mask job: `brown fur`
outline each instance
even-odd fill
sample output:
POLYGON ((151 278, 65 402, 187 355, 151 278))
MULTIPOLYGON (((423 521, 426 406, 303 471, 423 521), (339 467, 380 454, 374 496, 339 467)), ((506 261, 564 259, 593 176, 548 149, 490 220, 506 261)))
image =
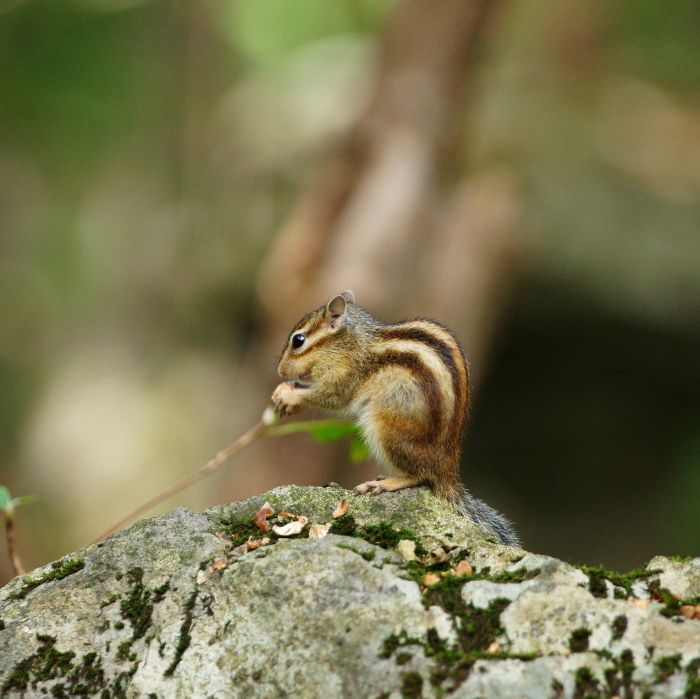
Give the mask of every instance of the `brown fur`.
POLYGON ((279 366, 280 377, 291 380, 311 376, 313 383, 312 387, 292 389, 304 392, 297 403, 345 413, 357 418, 364 415, 371 424, 362 424, 375 457, 408 477, 412 484, 425 483, 442 499, 453 500, 459 489, 458 475, 460 446, 469 402, 468 366, 458 341, 443 325, 424 319, 388 325, 381 323, 353 304, 347 303, 345 320, 338 329, 331 329, 328 304, 303 317, 290 333, 279 366), (291 338, 300 331, 307 336, 306 344, 295 351, 291 346, 291 338), (428 365, 421 354, 427 353, 445 369, 439 375, 428 365), (397 407, 397 397, 402 393, 408 398, 397 407), (391 346, 396 340, 401 342, 401 350, 391 346))
POLYGON ((355 305, 353 292, 344 292, 302 319, 290 333, 278 366, 278 374, 287 381, 279 386, 273 395, 276 411, 283 415, 297 413, 305 404, 348 415, 357 421, 375 458, 400 472, 402 476, 366 482, 355 487, 357 493, 392 491, 427 483, 437 497, 455 504, 460 513, 486 529, 504 543, 517 546, 518 541, 508 521, 482 502, 474 498, 460 485, 458 477, 460 451, 470 397, 468 364, 460 344, 451 332, 441 324, 425 319, 410 320, 390 325, 383 324, 355 305), (306 336, 305 344, 294 350, 290 341, 299 332, 306 336))

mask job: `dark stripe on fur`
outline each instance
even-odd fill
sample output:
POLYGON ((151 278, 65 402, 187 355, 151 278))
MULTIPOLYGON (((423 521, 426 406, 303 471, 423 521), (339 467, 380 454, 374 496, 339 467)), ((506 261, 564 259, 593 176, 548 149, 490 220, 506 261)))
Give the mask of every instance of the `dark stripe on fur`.
POLYGON ((304 356, 310 352, 315 350, 333 339, 333 335, 327 334, 322 336, 312 343, 310 343, 308 347, 306 347, 300 351, 295 352, 293 355, 294 358, 298 358, 304 356))
POLYGON ((374 374, 386 367, 400 366, 410 371, 419 382, 428 402, 429 422, 430 426, 423 439, 435 442, 439 437, 442 421, 442 402, 437 382, 429 368, 425 366, 417 354, 409 352, 400 352, 396 350, 388 350, 384 352, 375 353, 371 356, 369 375, 374 374))
POLYGON ((458 448, 462 437, 468 404, 468 371, 466 360, 456 339, 448 329, 443 326, 432 321, 422 321, 435 325, 450 335, 454 342, 455 348, 450 347, 446 342, 422 328, 404 327, 400 324, 383 328, 379 331, 379 337, 386 340, 405 340, 418 342, 429 347, 437 353, 451 376, 454 396, 454 412, 449 432, 449 440, 454 448, 458 448))

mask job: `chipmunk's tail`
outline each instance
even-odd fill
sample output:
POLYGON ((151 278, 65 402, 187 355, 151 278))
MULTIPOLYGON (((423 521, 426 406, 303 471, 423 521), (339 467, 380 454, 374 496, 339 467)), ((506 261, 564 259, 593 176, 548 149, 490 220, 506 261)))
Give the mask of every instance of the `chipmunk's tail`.
POLYGON ((482 501, 473 497, 465 488, 461 487, 453 500, 459 514, 467 518, 494 536, 500 543, 511 546, 520 546, 520 542, 509 520, 482 501))

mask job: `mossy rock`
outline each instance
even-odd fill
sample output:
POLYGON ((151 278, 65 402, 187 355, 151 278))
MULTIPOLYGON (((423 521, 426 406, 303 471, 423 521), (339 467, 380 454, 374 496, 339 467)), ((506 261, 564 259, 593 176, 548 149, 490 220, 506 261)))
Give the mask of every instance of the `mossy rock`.
POLYGON ((598 569, 578 569, 555 559, 498 544, 423 488, 376 496, 357 496, 333 484, 324 488, 281 487, 255 498, 194 513, 181 507, 161 517, 141 521, 103 542, 14 580, 0 590, 0 697, 9 697, 254 697, 258 699, 282 697, 497 697, 700 696, 700 622, 680 614, 685 603, 700 603, 700 560, 679 561, 657 558, 649 568, 624 577, 598 569), (332 513, 343 496, 349 501, 349 513, 324 538, 308 538, 308 528, 291 538, 269 534, 270 543, 245 553, 245 538, 266 536, 250 520, 265 502, 318 523, 334 522, 332 513), (413 540, 417 553, 443 548, 430 559, 407 562, 395 548, 400 539, 413 540), (472 565, 472 573, 459 578, 453 572, 464 559, 472 565), (246 533, 232 542, 230 532, 246 533))

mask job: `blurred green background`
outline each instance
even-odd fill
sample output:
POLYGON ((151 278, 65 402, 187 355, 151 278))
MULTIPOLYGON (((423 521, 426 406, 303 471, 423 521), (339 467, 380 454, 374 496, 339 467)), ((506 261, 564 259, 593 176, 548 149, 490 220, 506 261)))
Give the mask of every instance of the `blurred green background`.
MULTIPOLYGON (((18 513, 20 550, 30 569, 77 548, 146 496, 197 466, 247 427, 237 407, 243 400, 264 406, 267 396, 249 396, 242 364, 256 321, 256 271, 306 176, 361 115, 371 95, 382 33, 401 0, 0 0, 0 481, 16 495, 36 493, 41 499, 18 513)), ((629 569, 660 553, 700 556, 700 5, 687 0, 516 0, 504 3, 479 57, 476 98, 462 124, 466 169, 488 161, 514 168, 526 184, 523 223, 533 241, 479 380, 466 446, 464 479, 473 492, 513 518, 527 548, 577 562, 629 569)), ((251 493, 227 490, 215 479, 168 503, 198 508, 251 493)), ((0 546, 0 583, 12 577, 5 552, 0 546)), ((358 482, 349 465, 337 479, 348 487, 358 482)))

